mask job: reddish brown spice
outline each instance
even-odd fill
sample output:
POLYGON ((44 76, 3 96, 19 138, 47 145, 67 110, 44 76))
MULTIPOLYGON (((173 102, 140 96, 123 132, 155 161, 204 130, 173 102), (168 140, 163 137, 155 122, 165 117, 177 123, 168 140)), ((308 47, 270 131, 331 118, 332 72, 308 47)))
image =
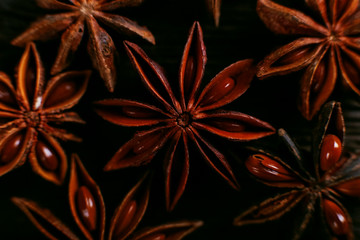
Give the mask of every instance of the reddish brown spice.
MULTIPOLYGON (((115 239, 120 240, 130 239, 135 240, 157 240, 174 239, 179 240, 194 231, 202 225, 202 221, 185 221, 169 223, 155 227, 149 228, 141 232, 133 233, 140 222, 147 208, 149 197, 149 189, 145 176, 129 191, 122 202, 116 210, 111 220, 109 230, 106 235, 109 240, 115 239)), ((75 221, 82 232, 87 239, 97 239, 101 240, 105 239, 105 207, 102 195, 98 186, 85 169, 77 155, 72 155, 72 166, 69 187, 69 201, 72 214, 75 221)), ((69 239, 74 240, 80 239, 68 229, 69 228, 47 210, 40 207, 35 203, 29 200, 21 198, 13 197, 12 200, 27 216, 30 220, 44 235, 50 239, 69 239)))
POLYGON ((358 39, 359 35, 359 0, 337 0, 331 1, 305 0, 306 4, 320 17, 319 22, 299 11, 278 4, 270 0, 258 0, 257 5, 257 11, 259 16, 270 30, 278 34, 297 35, 303 36, 294 41, 276 50, 264 59, 258 66, 257 76, 260 78, 265 78, 276 75, 283 75, 306 68, 305 73, 301 79, 299 109, 304 117, 308 119, 312 119, 333 92, 337 79, 342 78, 345 85, 353 90, 356 94, 360 95, 360 74, 359 69, 360 63, 358 50, 360 46, 358 39))
POLYGON ((131 42, 125 42, 126 49, 131 60, 141 77, 144 83, 150 91, 162 104, 158 107, 134 101, 121 99, 110 99, 97 102, 96 112, 107 121, 123 126, 154 126, 152 129, 138 133, 128 142, 121 147, 105 167, 105 170, 113 170, 131 166, 138 166, 150 162, 157 152, 168 142, 170 144, 165 158, 166 196, 167 209, 172 211, 181 196, 185 188, 189 172, 189 143, 194 144, 199 150, 210 165, 233 187, 237 188, 238 184, 229 164, 223 155, 200 135, 200 131, 204 130, 228 139, 247 141, 261 138, 273 134, 275 129, 267 123, 248 115, 239 112, 219 110, 219 108, 237 99, 247 90, 254 76, 255 70, 251 60, 244 60, 235 63, 226 68, 213 78, 203 91, 198 92, 204 71, 206 60, 206 54, 201 26, 196 22, 192 27, 186 44, 181 63, 179 79, 180 91, 180 100, 177 99, 161 67, 147 56, 141 48, 131 42))
POLYGON ((114 91, 116 79, 116 69, 114 65, 114 57, 116 53, 116 49, 111 37, 98 23, 99 21, 119 31, 140 36, 155 45, 155 39, 151 32, 145 27, 140 26, 135 22, 125 17, 108 13, 105 11, 111 11, 122 7, 137 6, 141 4, 144 0, 111 0, 107 1, 101 0, 36 0, 38 5, 43 8, 54 10, 64 10, 69 12, 54 14, 50 14, 33 23, 26 31, 14 39, 11 43, 17 46, 23 46, 28 42, 40 40, 45 41, 57 36, 59 32, 63 32, 59 49, 55 62, 51 70, 51 74, 56 74, 68 67, 74 54, 79 46, 83 37, 85 25, 89 32, 88 51, 94 66, 98 71, 109 91, 114 91))
POLYGON ((345 213, 341 206, 340 206, 335 202, 331 200, 325 198, 322 203, 323 205, 325 217, 328 224, 331 230, 335 236, 345 236, 348 234, 349 228, 349 222, 347 219, 347 213, 345 213))
POLYGON ((340 158, 342 151, 342 144, 340 139, 336 136, 332 134, 329 134, 324 137, 320 153, 320 166, 322 171, 326 171, 330 169, 340 158))
POLYGON ((234 224, 240 226, 245 224, 260 223, 272 220, 278 219, 295 206, 301 202, 306 206, 304 217, 293 239, 299 239, 315 210, 315 205, 319 202, 325 220, 333 239, 345 239, 349 240, 354 239, 352 227, 352 221, 350 216, 344 207, 336 197, 341 194, 353 197, 360 197, 360 177, 357 171, 348 171, 352 168, 349 163, 355 163, 359 160, 358 156, 354 155, 350 157, 341 157, 345 129, 340 104, 333 102, 325 105, 320 117, 319 125, 315 132, 314 145, 314 160, 316 176, 312 176, 305 166, 310 161, 304 158, 294 143, 285 132, 283 129, 279 130, 279 134, 285 141, 297 161, 296 163, 289 160, 285 161, 262 151, 262 152, 251 156, 246 160, 245 164, 250 173, 260 181, 269 186, 284 188, 294 188, 287 192, 266 200, 256 206, 252 207, 243 213, 234 220, 234 224))
POLYGON ((219 25, 220 16, 221 12, 220 13, 221 4, 221 0, 206 0, 206 2, 208 9, 213 16, 216 27, 220 26, 219 25))
POLYGON ((291 182, 296 185, 301 184, 297 179, 298 177, 279 162, 271 158, 264 154, 256 154, 249 157, 245 163, 246 166, 250 173, 257 177, 257 178, 262 179, 266 181, 276 182, 280 184, 280 182, 284 182, 288 183, 291 182))
POLYGON ((56 184, 61 184, 65 176, 67 169, 67 158, 65 152, 55 138, 59 138, 63 140, 81 141, 82 140, 65 130, 53 127, 49 123, 75 122, 80 123, 85 123, 75 112, 64 112, 76 104, 85 92, 91 71, 78 71, 66 72, 55 76, 48 81, 45 81, 43 66, 38 53, 34 44, 28 44, 17 68, 16 88, 13 84, 10 78, 4 73, 0 73, 0 117, 1 121, 0 130, 0 176, 23 164, 28 157, 34 171, 42 177, 56 184))

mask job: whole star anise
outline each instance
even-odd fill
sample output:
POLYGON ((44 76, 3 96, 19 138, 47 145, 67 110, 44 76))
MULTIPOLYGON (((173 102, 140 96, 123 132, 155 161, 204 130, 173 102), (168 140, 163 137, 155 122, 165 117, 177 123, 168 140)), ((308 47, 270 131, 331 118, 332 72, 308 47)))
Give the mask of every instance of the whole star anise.
POLYGON ((135 6, 142 4, 143 0, 36 0, 38 5, 43 8, 65 10, 70 12, 47 15, 34 23, 23 33, 11 42, 13 45, 22 46, 31 41, 39 40, 44 41, 52 38, 62 31, 64 31, 61 38, 61 42, 55 62, 51 70, 51 74, 57 74, 66 68, 70 63, 73 55, 81 42, 84 32, 85 22, 89 33, 88 50, 94 67, 98 70, 100 75, 105 82, 106 86, 111 93, 114 89, 116 78, 116 69, 114 65, 114 56, 116 52, 115 46, 109 34, 98 24, 97 19, 106 25, 122 32, 138 35, 155 45, 155 40, 151 32, 145 27, 141 27, 135 22, 121 16, 108 13, 103 11, 115 10, 122 7, 135 6))
MULTIPOLYGON (((149 197, 149 188, 144 179, 147 177, 143 177, 127 194, 122 202, 115 211, 110 223, 109 232, 106 234, 109 240, 113 239, 120 240, 130 239, 135 240, 164 240, 166 239, 179 240, 195 230, 202 225, 202 221, 183 221, 166 224, 146 229, 143 231, 133 234, 147 209, 149 197)), ((77 155, 73 155, 71 174, 69 185, 69 201, 72 215, 76 223, 86 238, 90 240, 95 239, 103 240, 105 237, 105 207, 102 195, 98 186, 85 169, 77 155)), ((49 210, 41 208, 35 203, 26 199, 14 197, 12 200, 27 216, 31 221, 44 235, 50 239, 79 239, 69 228, 54 216, 49 210)))
POLYGON ((55 76, 46 83, 44 76, 44 71, 40 57, 34 44, 28 44, 17 68, 16 79, 16 89, 13 85, 11 79, 4 73, 0 71, 0 176, 23 164, 28 157, 34 171, 45 179, 58 184, 62 183, 67 170, 67 158, 65 152, 55 138, 66 140, 79 141, 82 140, 62 129, 57 128, 58 123, 69 122, 85 123, 75 112, 64 112, 64 110, 71 108, 77 103, 85 92, 91 71, 78 71, 66 72, 55 76))
POLYGON ((333 91, 338 78, 342 76, 342 83, 353 90, 356 94, 360 95, 360 58, 359 23, 360 19, 359 0, 304 0, 307 4, 316 14, 320 16, 320 22, 317 22, 308 16, 299 11, 282 6, 270 0, 258 0, 257 9, 258 14, 269 29, 278 34, 287 34, 306 35, 278 49, 265 58, 259 65, 257 75, 260 79, 275 75, 282 75, 305 68, 305 73, 301 79, 299 109, 304 117, 308 119, 312 119, 329 97, 333 91))
POLYGON ((360 197, 360 173, 359 168, 360 160, 359 156, 346 154, 343 153, 343 147, 345 128, 341 108, 339 103, 332 102, 325 105, 319 123, 318 127, 315 131, 313 161, 305 158, 283 129, 279 130, 280 136, 284 139, 296 161, 296 165, 290 158, 286 159, 282 159, 265 152, 261 151, 251 156, 246 160, 245 164, 250 173, 260 181, 267 185, 280 188, 291 188, 288 192, 279 195, 273 198, 269 198, 258 205, 250 208, 235 219, 234 224, 240 226, 245 224, 260 223, 278 219, 297 205, 301 203, 305 204, 304 214, 304 218, 299 226, 293 239, 298 239, 308 224, 310 219, 315 211, 316 204, 319 204, 327 226, 332 239, 354 239, 352 228, 352 221, 350 216, 343 205, 339 201, 344 195, 354 197, 360 197), (313 163, 315 166, 314 172, 306 167, 308 163, 313 163))
POLYGON ((151 129, 137 133, 129 142, 124 144, 107 164, 104 170, 113 170, 133 166, 138 166, 148 163, 165 144, 169 141, 169 148, 165 157, 166 193, 167 210, 172 210, 183 193, 189 173, 189 141, 196 146, 209 164, 236 189, 238 184, 229 164, 223 155, 200 135, 199 130, 204 130, 228 139, 246 141, 261 138, 273 134, 275 130, 269 124, 248 115, 238 112, 217 109, 235 100, 247 90, 254 75, 255 70, 251 60, 245 60, 237 62, 226 68, 212 79, 202 92, 198 93, 206 61, 206 54, 201 27, 196 21, 192 27, 186 44, 181 63, 179 76, 180 94, 180 100, 177 100, 161 67, 147 56, 142 49, 133 43, 125 42, 126 49, 133 64, 138 71, 144 83, 162 105, 158 107, 134 101, 121 99, 110 99, 97 102, 97 113, 106 120, 122 126, 155 126, 151 129))

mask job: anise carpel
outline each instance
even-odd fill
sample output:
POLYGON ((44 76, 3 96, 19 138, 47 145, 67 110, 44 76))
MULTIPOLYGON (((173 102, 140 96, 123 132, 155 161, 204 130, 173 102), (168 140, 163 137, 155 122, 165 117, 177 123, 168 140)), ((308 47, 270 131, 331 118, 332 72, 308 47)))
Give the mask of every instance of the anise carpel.
MULTIPOLYGON (((115 211, 110 223, 109 230, 105 235, 105 207, 102 195, 98 186, 85 169, 77 155, 72 155, 72 166, 69 187, 69 202, 73 218, 85 237, 90 240, 95 239, 103 240, 105 236, 110 240, 114 239, 119 240, 131 239, 132 240, 179 240, 195 230, 202 225, 202 221, 182 221, 161 225, 156 227, 148 228, 134 234, 133 233, 143 217, 148 205, 149 195, 149 188, 145 176, 129 191, 119 206, 115 211)), ((41 208, 35 203, 29 200, 21 198, 13 197, 12 200, 27 216, 36 227, 49 239, 68 239, 72 240, 79 239, 70 229, 52 214, 49 210, 41 208)))
POLYGON ((325 224, 327 227, 330 239, 354 239, 351 218, 347 211, 340 201, 344 197, 360 197, 360 156, 343 153, 343 148, 345 128, 341 108, 339 103, 332 102, 325 105, 323 110, 320 115, 320 119, 318 127, 315 132, 312 160, 305 158, 283 129, 279 130, 279 135, 284 139, 296 161, 292 163, 291 158, 287 159, 276 157, 264 151, 260 151, 247 159, 245 164, 250 173, 260 181, 267 185, 280 188, 288 188, 288 191, 273 198, 269 198, 258 205, 250 208, 235 219, 234 224, 240 226, 245 224, 260 223, 272 220, 278 219, 297 205, 301 203, 305 205, 304 210, 304 217, 299 225, 293 239, 299 239, 309 222, 315 211, 315 207, 319 205, 325 224), (313 165, 313 170, 307 167, 313 165))
POLYGON ((32 24, 27 30, 12 41, 12 44, 18 46, 24 46, 27 42, 39 40, 44 41, 54 37, 63 31, 57 57, 51 70, 51 74, 57 74, 66 68, 70 63, 73 55, 78 48, 83 37, 85 27, 85 23, 89 33, 88 50, 94 67, 98 70, 100 75, 105 82, 106 86, 111 93, 114 89, 116 78, 116 69, 114 63, 114 58, 116 53, 116 49, 111 37, 98 23, 99 21, 119 31, 140 36, 151 43, 155 44, 155 40, 151 32, 145 27, 141 27, 136 22, 121 16, 112 14, 105 12, 124 7, 141 5, 144 0, 37 0, 37 4, 42 8, 63 10, 69 12, 47 15, 32 24))
POLYGON ((180 99, 176 98, 174 93, 161 67, 147 56, 141 48, 131 42, 125 42, 126 49, 131 60, 141 77, 145 85, 160 103, 159 107, 130 100, 118 99, 110 99, 97 102, 96 112, 107 121, 123 126, 153 126, 150 130, 139 132, 128 142, 121 147, 105 167, 105 171, 146 164, 151 161, 160 149, 168 142, 169 146, 165 159, 165 188, 167 209, 172 210, 183 193, 187 182, 189 171, 189 144, 193 144, 201 153, 209 164, 233 187, 237 188, 238 184, 229 164, 223 155, 199 134, 204 130, 227 139, 247 141, 261 138, 274 133, 274 128, 267 123, 240 112, 219 110, 219 108, 237 99, 248 89, 255 73, 254 67, 251 60, 245 60, 234 63, 215 76, 202 92, 199 91, 206 61, 206 54, 201 27, 196 21, 192 27, 186 44, 181 63, 179 77, 180 99))
POLYGON ((44 71, 40 57, 34 44, 28 44, 17 68, 16 75, 16 86, 15 88, 10 78, 3 72, 0 73, 0 176, 23 164, 27 158, 28 159, 34 171, 42 177, 56 184, 61 184, 65 176, 67 169, 67 156, 55 137, 64 140, 80 141, 82 140, 67 131, 58 128, 59 123, 69 122, 84 123, 77 113, 64 111, 74 106, 80 99, 86 90, 91 71, 74 71, 62 73, 53 77, 49 81, 45 81, 44 71))
POLYGON ((312 119, 322 106, 328 99, 335 87, 337 80, 341 78, 343 85, 351 89, 358 95, 360 95, 360 60, 359 23, 360 19, 359 4, 359 0, 304 0, 310 9, 320 17, 318 21, 299 11, 282 6, 270 0, 258 0, 257 10, 258 14, 268 28, 272 31, 279 34, 293 34, 302 36, 294 41, 276 50, 268 56, 259 64, 257 75, 260 78, 265 78, 270 76, 286 74, 295 71, 306 68, 305 72, 300 83, 300 91, 299 108, 303 116, 308 119, 312 119))

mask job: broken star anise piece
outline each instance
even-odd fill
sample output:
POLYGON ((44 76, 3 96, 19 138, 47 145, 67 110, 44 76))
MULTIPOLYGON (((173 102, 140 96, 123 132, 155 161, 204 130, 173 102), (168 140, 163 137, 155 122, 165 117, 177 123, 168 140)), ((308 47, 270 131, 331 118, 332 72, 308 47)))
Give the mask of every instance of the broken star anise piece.
POLYGON ((220 16, 221 0, 206 0, 206 2, 208 9, 213 16, 215 24, 216 27, 220 26, 219 25, 220 16))
POLYGON ((227 139, 247 141, 261 138, 275 133, 274 128, 267 123, 248 115, 238 112, 217 109, 237 99, 248 89, 255 73, 254 67, 251 60, 245 60, 234 63, 215 76, 202 92, 199 92, 200 84, 203 76, 206 59, 206 54, 201 27, 199 23, 195 22, 192 27, 186 44, 181 63, 179 76, 180 100, 177 99, 161 67, 147 56, 141 48, 131 42, 125 42, 126 49, 131 60, 141 77, 144 83, 157 100, 161 103, 159 107, 134 101, 121 99, 110 99, 97 102, 96 112, 107 121, 123 126, 154 126, 149 130, 137 133, 132 139, 121 147, 105 167, 105 170, 113 170, 133 166, 143 165, 151 161, 158 151, 168 142, 169 146, 165 159, 166 195, 167 210, 172 210, 183 193, 187 182, 189 171, 189 143, 197 147, 208 163, 233 187, 237 188, 238 184, 229 164, 223 155, 199 134, 204 130, 227 139))
POLYGON ((306 4, 321 18, 319 22, 299 11, 282 6, 270 0, 258 0, 257 9, 258 14, 268 28, 274 32, 280 34, 292 34, 304 36, 276 50, 264 59, 258 66, 257 75, 260 79, 275 75, 282 75, 305 68, 305 72, 301 80, 300 87, 300 93, 299 108, 303 116, 307 119, 312 119, 322 106, 328 99, 335 87, 337 81, 341 76, 343 84, 353 90, 356 94, 360 95, 360 61, 359 20, 360 22, 359 0, 305 0, 306 4))
POLYGON ((61 42, 55 62, 51 70, 51 74, 57 74, 66 68, 69 64, 82 39, 84 33, 85 23, 89 33, 88 50, 94 66, 99 72, 108 90, 112 92, 114 90, 116 78, 116 69, 114 65, 114 58, 116 49, 111 37, 103 28, 99 26, 98 21, 115 29, 125 33, 138 35, 155 45, 155 40, 151 32, 145 27, 141 27, 135 22, 121 16, 112 14, 105 12, 124 7, 140 5, 144 0, 46 0, 37 0, 37 4, 43 8, 64 10, 69 12, 48 15, 33 23, 27 30, 12 41, 12 45, 22 46, 31 41, 39 40, 44 41, 52 38, 62 31, 64 31, 61 38, 61 42))
POLYGON ((17 68, 16 78, 16 89, 8 76, 4 73, 0 72, 0 176, 23 164, 28 157, 32 167, 35 172, 44 178, 56 184, 61 184, 66 174, 67 168, 67 158, 65 152, 55 138, 59 138, 63 140, 81 141, 81 139, 62 129, 57 128, 58 123, 69 122, 85 123, 75 112, 63 112, 76 105, 86 90, 91 71, 74 71, 62 73, 45 82, 44 71, 40 57, 34 44, 28 44, 17 68))
POLYGON ((346 196, 355 197, 360 197, 360 172, 358 167, 360 163, 360 157, 356 155, 343 154, 344 135, 345 129, 341 108, 339 103, 332 102, 325 105, 323 110, 320 115, 320 120, 317 128, 315 132, 314 142, 313 161, 307 160, 283 129, 279 129, 279 134, 283 139, 289 148, 296 161, 291 161, 291 158, 286 160, 270 155, 264 151, 260 151, 247 159, 245 164, 250 173, 260 181, 267 185, 280 188, 290 188, 290 190, 273 198, 269 198, 258 205, 252 207, 243 213, 234 220, 234 224, 239 226, 247 224, 260 223, 278 219, 297 205, 301 203, 305 205, 304 216, 296 231, 293 239, 299 239, 307 226, 315 210, 317 204, 320 208, 331 239, 345 239, 350 240, 354 239, 352 227, 352 220, 345 208, 340 202, 341 198, 346 196), (306 168, 306 163, 314 162, 314 169, 310 170, 306 168))
MULTIPOLYGON (((106 235, 108 240, 123 240, 127 239, 136 240, 164 240, 168 239, 175 240, 179 240, 192 232, 202 225, 202 221, 182 221, 164 224, 156 227, 148 228, 139 232, 133 233, 142 219, 147 208, 149 197, 149 185, 146 180, 146 176, 141 179, 127 194, 122 202, 115 211, 110 223, 108 234, 105 234, 105 207, 102 195, 98 186, 85 169, 77 155, 73 155, 71 174, 69 185, 69 201, 72 215, 76 223, 86 238, 90 240, 95 239, 104 240, 106 235)), ((53 215, 49 210, 41 208, 35 203, 29 200, 21 198, 13 197, 12 200, 27 216, 31 221, 44 235, 50 239, 68 239, 72 240, 79 239, 69 228, 53 215)))

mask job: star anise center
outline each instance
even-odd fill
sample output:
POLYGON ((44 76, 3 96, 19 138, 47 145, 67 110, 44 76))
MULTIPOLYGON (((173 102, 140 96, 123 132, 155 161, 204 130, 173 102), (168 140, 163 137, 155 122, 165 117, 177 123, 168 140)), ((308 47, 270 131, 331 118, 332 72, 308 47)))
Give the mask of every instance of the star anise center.
POLYGON ((94 10, 94 6, 93 3, 89 3, 85 2, 83 3, 82 3, 79 9, 79 10, 81 13, 82 14, 86 16, 90 16, 92 15, 94 10))
POLYGON ((332 30, 327 38, 330 43, 337 43, 341 40, 339 38, 340 36, 337 32, 333 31, 332 30))
POLYGON ((189 124, 190 126, 191 120, 191 115, 187 112, 183 112, 185 113, 180 114, 177 119, 177 123, 179 126, 184 128, 188 126, 189 124))
POLYGON ((24 112, 24 118, 29 127, 37 127, 41 125, 43 120, 43 117, 41 113, 34 111, 24 112))

